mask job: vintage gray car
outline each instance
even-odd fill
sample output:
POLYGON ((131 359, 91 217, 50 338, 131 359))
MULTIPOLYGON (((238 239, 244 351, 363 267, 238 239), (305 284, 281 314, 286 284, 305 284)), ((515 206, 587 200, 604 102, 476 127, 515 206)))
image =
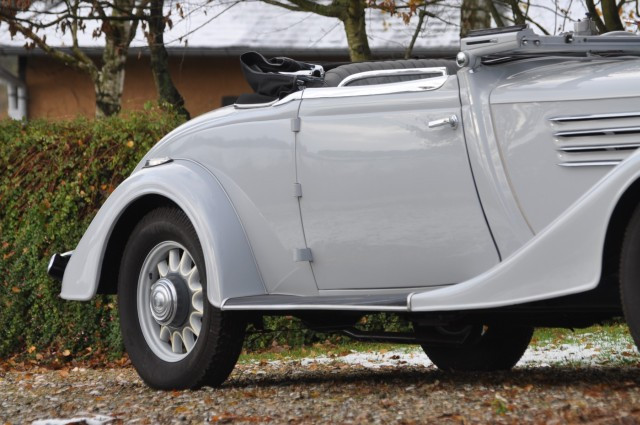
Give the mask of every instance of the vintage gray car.
POLYGON ((259 323, 264 315, 294 315, 312 328, 342 332, 361 340, 417 343, 438 367, 447 370, 496 370, 513 368, 529 345, 534 327, 583 327, 624 314, 637 344, 640 337, 640 154, 640 37, 626 33, 594 34, 592 24, 583 20, 572 33, 544 37, 523 26, 478 31, 463 40, 456 60, 411 60, 347 64, 324 72, 319 68, 273 75, 292 80, 294 90, 273 98, 258 95, 261 103, 238 103, 195 118, 164 137, 107 200, 72 253, 53 255, 48 272, 62 280, 62 299, 89 300, 97 293, 118 294, 123 340, 134 366, 148 386, 165 389, 220 385, 232 371, 241 349, 247 323, 259 323), (362 315, 385 311, 403 316, 413 324, 413 333, 365 332, 355 326, 362 315))

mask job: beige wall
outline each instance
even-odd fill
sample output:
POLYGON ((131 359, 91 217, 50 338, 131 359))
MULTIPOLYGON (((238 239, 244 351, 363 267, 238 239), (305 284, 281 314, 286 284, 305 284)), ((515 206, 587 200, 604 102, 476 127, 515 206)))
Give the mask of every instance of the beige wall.
MULTIPOLYGON (((29 99, 28 118, 69 118, 81 115, 92 117, 95 113, 95 98, 93 86, 89 77, 47 57, 29 57, 26 64, 26 79, 29 99)), ((221 106, 222 96, 235 96, 252 91, 244 80, 238 58, 217 58, 191 57, 177 58, 173 57, 170 62, 171 72, 175 83, 185 100, 186 106, 193 117, 221 106)), ((130 57, 127 64, 125 84, 122 104, 124 109, 140 109, 146 101, 155 101, 157 97, 148 58, 130 57)))

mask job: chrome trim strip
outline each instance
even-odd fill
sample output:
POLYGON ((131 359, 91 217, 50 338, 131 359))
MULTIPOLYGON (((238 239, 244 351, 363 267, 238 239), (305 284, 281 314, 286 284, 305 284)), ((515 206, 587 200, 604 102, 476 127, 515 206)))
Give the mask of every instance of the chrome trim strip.
POLYGON ((323 88, 308 88, 304 90, 302 96, 303 100, 310 99, 334 98, 380 95, 430 91, 435 90, 443 86, 449 77, 447 76, 441 76, 423 79, 389 84, 382 84, 362 86, 329 87, 323 88))
POLYGON ((274 106, 280 106, 296 100, 301 100, 303 91, 297 91, 281 99, 276 99, 270 102, 257 104, 238 104, 236 103, 233 105, 235 109, 254 109, 267 107, 274 106))
POLYGON ((586 152, 599 151, 613 149, 636 149, 640 147, 640 141, 639 143, 619 144, 612 144, 590 145, 568 146, 558 148, 558 150, 565 152, 586 152))
POLYGON ((620 164, 623 160, 603 160, 599 161, 572 161, 559 163, 558 165, 564 167, 580 167, 603 166, 614 166, 620 164))
POLYGON ((567 131, 556 132, 553 136, 560 137, 573 137, 596 136, 609 136, 623 134, 629 134, 640 133, 640 127, 620 127, 616 128, 607 128, 599 129, 567 131))
POLYGON ((234 105, 233 105, 235 109, 253 109, 266 107, 274 105, 280 101, 280 100, 277 99, 270 102, 265 103, 247 104, 240 104, 234 103, 234 105))
MULTIPOLYGON (((354 74, 348 76, 339 83, 338 87, 348 86, 349 83, 360 80, 370 78, 386 76, 404 76, 439 73, 443 76, 447 76, 447 71, 446 67, 430 67, 426 68, 414 68, 396 69, 378 70, 366 71, 354 74)), ((432 76, 427 78, 433 78, 432 76)))
POLYGON ((158 166, 173 162, 173 159, 168 157, 163 157, 159 158, 151 158, 146 160, 144 165, 143 168, 149 168, 158 166))
POLYGON ((409 306, 360 305, 346 305, 324 304, 257 304, 235 305, 228 306, 223 303, 220 309, 225 311, 232 310, 286 310, 290 311, 295 310, 327 310, 360 311, 409 311, 409 306))
POLYGON ((550 118, 549 121, 556 122, 571 122, 580 121, 597 120, 608 119, 625 118, 629 118, 640 117, 640 112, 631 112, 627 113, 609 113, 601 114, 581 115, 561 117, 550 118))
POLYGON ((276 101, 273 105, 274 106, 278 106, 283 105, 296 100, 301 100, 304 90, 300 91, 297 91, 287 96, 282 99, 276 101))

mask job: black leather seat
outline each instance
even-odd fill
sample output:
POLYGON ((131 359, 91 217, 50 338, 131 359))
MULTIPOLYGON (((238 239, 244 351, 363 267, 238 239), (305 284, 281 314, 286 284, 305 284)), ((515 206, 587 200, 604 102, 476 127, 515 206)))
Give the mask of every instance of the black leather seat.
MULTIPOLYGON (((324 78, 326 87, 337 87, 339 83, 347 77, 354 74, 368 71, 396 69, 422 68, 441 67, 446 67, 449 75, 456 74, 458 69, 454 60, 436 59, 410 59, 408 60, 401 60, 353 63, 340 66, 326 72, 324 78)), ((359 79, 352 82, 347 86, 356 86, 391 83, 418 79, 427 77, 424 75, 395 75, 390 76, 382 76, 359 79)))

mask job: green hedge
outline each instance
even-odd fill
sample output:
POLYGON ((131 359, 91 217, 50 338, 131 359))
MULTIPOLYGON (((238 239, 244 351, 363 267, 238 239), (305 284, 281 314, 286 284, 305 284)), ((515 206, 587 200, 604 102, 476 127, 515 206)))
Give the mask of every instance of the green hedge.
MULTIPOLYGON (((158 139, 181 123, 180 116, 153 108, 144 111, 100 120, 79 119, 51 122, 37 120, 26 123, 15 121, 0 121, 0 359, 27 351, 34 357, 38 353, 62 353, 69 349, 69 358, 87 357, 99 353, 113 358, 122 355, 122 344, 118 325, 116 299, 112 296, 99 296, 88 302, 70 302, 59 299, 60 284, 47 276, 46 267, 51 254, 74 248, 98 209, 117 185, 126 178, 144 154, 158 139)), ((249 349, 268 348, 274 341, 280 345, 298 346, 324 340, 330 336, 303 329, 299 321, 290 317, 265 318, 265 332, 255 333, 251 326, 245 347, 249 349)), ((406 329, 406 325, 394 317, 379 315, 362 324, 364 328, 406 329)), ((333 336, 332 341, 337 342, 341 338, 333 336)))
POLYGON ((132 170, 143 155, 158 139, 182 122, 178 115, 151 108, 144 111, 100 120, 79 119, 53 122, 37 120, 26 123, 8 120, 0 124, 0 359, 35 345, 38 351, 65 349, 75 354, 100 351, 118 355, 122 351, 114 297, 98 296, 90 302, 67 302, 59 299, 60 285, 46 275, 47 261, 53 253, 73 249, 98 209, 110 193, 132 170))

